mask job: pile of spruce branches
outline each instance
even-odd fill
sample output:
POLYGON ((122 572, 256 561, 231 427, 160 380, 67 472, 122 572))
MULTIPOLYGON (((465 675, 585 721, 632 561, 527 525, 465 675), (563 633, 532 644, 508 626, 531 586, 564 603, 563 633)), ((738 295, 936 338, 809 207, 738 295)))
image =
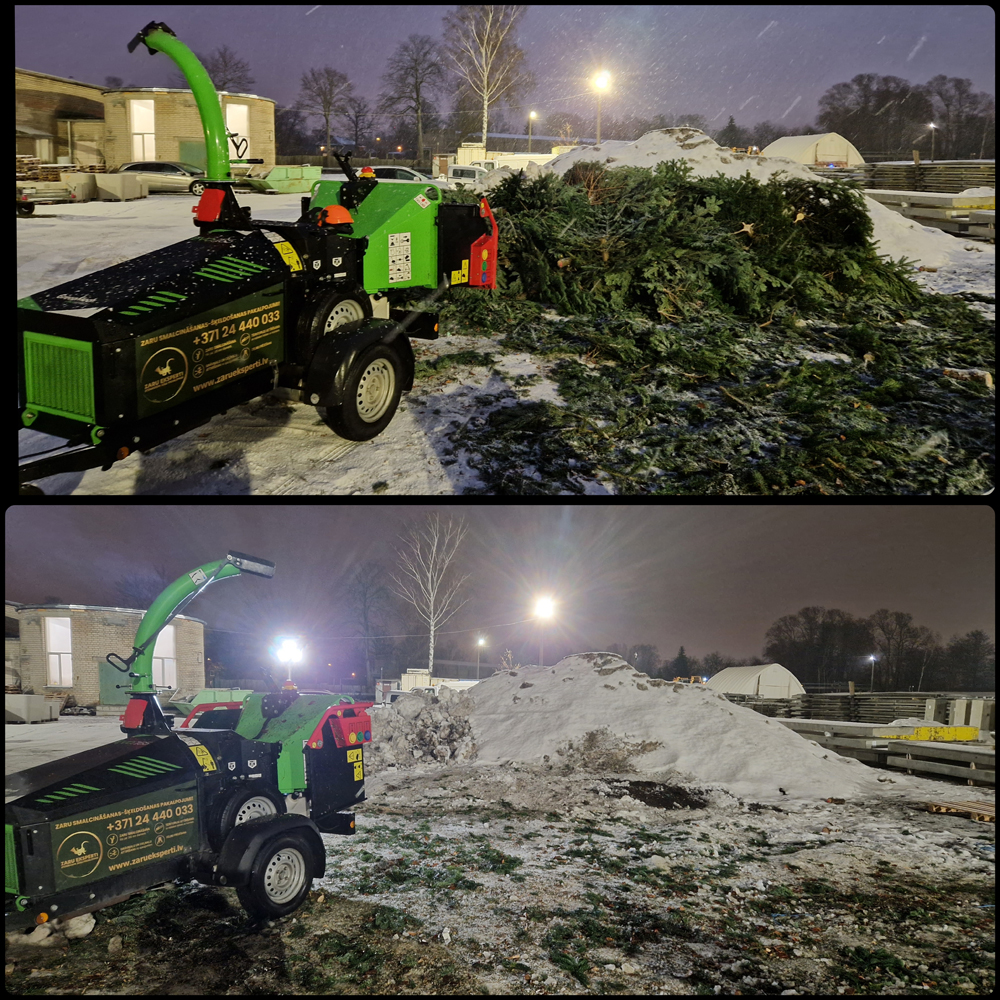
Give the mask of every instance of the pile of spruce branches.
POLYGON ((912 264, 880 257, 871 243, 872 224, 859 188, 849 183, 779 177, 762 183, 751 178, 695 177, 685 162, 667 160, 652 170, 580 164, 565 176, 508 177, 488 193, 501 235, 497 291, 491 294, 456 289, 445 314, 462 327, 548 359, 564 405, 524 401, 502 406, 454 431, 452 440, 478 469, 487 493, 583 493, 602 481, 619 494, 980 494, 993 485, 992 389, 983 375, 957 379, 944 371, 993 369, 993 325, 958 299, 924 293, 911 279, 912 264))

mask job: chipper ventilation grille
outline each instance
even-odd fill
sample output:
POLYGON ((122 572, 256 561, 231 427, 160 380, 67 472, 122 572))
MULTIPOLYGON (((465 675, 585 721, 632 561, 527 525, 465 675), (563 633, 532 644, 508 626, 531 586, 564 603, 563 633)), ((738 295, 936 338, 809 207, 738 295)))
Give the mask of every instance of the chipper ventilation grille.
POLYGON ((13 825, 5 824, 5 893, 19 894, 18 873, 13 825))
POLYGON ((26 331, 24 335, 24 353, 26 400, 29 407, 36 407, 55 414, 95 423, 95 413, 92 356, 92 343, 26 331))

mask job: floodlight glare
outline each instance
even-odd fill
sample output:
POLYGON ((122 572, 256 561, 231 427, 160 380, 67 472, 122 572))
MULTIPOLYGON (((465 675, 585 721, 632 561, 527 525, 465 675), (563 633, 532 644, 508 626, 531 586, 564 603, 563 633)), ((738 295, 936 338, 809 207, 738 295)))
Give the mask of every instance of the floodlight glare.
POLYGON ((283 663, 299 663, 302 659, 303 653, 295 639, 283 639, 280 643, 276 651, 276 657, 283 663))
POLYGON ((535 612, 535 616, 539 618, 550 618, 554 613, 554 601, 548 597, 541 597, 536 601, 535 612))

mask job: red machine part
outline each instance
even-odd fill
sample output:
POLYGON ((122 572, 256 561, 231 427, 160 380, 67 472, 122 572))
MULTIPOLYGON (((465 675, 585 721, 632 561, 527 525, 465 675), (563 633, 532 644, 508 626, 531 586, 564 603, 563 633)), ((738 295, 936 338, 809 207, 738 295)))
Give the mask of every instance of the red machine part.
POLYGON ((349 748, 358 746, 371 741, 371 719, 367 711, 374 702, 335 705, 327 710, 306 742, 307 746, 314 749, 322 749, 324 738, 332 737, 338 748, 349 748))
POLYGON ((196 215, 197 222, 215 222, 219 217, 223 201, 225 197, 225 191, 217 188, 207 188, 203 192, 198 203, 192 210, 196 215))
POLYGON ((498 245, 498 232, 495 220, 487 200, 483 197, 480 204, 480 217, 489 219, 492 234, 481 237, 471 244, 468 286, 495 289, 498 245))
POLYGON ((178 728, 190 728, 197 717, 207 711, 218 709, 238 709, 242 708, 242 702, 217 702, 213 703, 206 703, 200 704, 194 707, 178 728))

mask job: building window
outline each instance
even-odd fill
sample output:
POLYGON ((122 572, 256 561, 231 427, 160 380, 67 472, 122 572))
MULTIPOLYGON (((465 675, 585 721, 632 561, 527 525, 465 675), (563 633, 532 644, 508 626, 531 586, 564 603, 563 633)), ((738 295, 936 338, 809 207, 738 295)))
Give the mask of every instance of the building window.
POLYGON ((48 671, 47 686, 64 687, 72 687, 72 675, 71 632, 70 618, 45 617, 45 634, 48 671))
POLYGON ((249 106, 231 103, 226 105, 226 122, 228 134, 235 134, 235 139, 230 136, 229 143, 230 158, 239 159, 249 154, 247 144, 242 140, 247 140, 249 131, 248 118, 249 106))
POLYGON ((160 632, 154 647, 152 665, 154 687, 158 687, 176 689, 175 629, 173 625, 167 625, 160 632))
POLYGON ((132 139, 132 160, 155 160, 154 100, 130 100, 131 129, 132 139))

